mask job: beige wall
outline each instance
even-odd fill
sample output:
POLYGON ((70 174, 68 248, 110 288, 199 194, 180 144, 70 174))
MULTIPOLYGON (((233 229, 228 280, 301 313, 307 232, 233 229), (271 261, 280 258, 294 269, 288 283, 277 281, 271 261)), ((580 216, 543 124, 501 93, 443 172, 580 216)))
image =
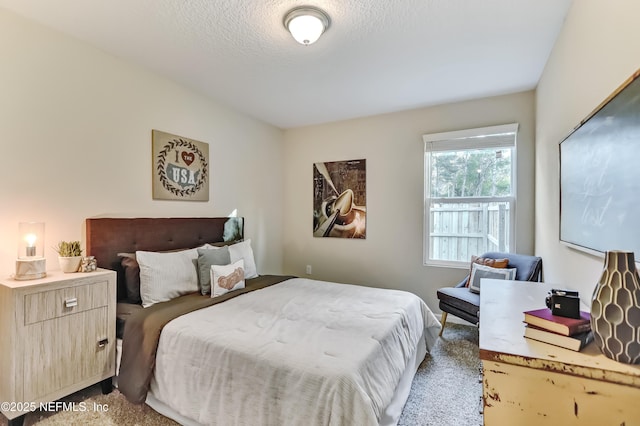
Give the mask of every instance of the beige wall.
POLYGON ((12 273, 17 252, 17 230, 19 221, 44 221, 46 225, 46 255, 48 268, 57 268, 57 256, 52 248, 60 239, 83 239, 85 218, 99 216, 226 216, 234 210, 247 219, 246 236, 252 238, 259 270, 263 273, 280 273, 282 266, 282 236, 283 162, 282 131, 233 111, 142 69, 135 67, 85 44, 0 9, 0 128, 2 155, 0 161, 0 274, 12 273), (151 129, 157 129, 209 143, 210 157, 210 202, 153 201, 151 194, 151 129))
POLYGON ((434 311, 438 312, 436 290, 440 287, 453 284, 467 273, 462 269, 423 267, 422 231, 423 227, 423 134, 517 122, 521 125, 518 137, 518 190, 516 250, 523 253, 533 253, 534 137, 534 92, 523 93, 484 99, 289 130, 285 131, 285 201, 282 209, 285 221, 284 244, 285 272, 305 276, 305 265, 312 265, 312 278, 408 290, 421 296, 434 311), (313 238, 312 233, 312 163, 362 158, 367 160, 367 240, 352 240, 329 238, 313 238))
POLYGON ((253 239, 260 272, 291 272, 303 276, 305 265, 312 264, 314 278, 407 289, 420 295, 436 310, 435 289, 464 275, 464 271, 422 266, 422 134, 519 121, 517 251, 526 253, 534 250, 533 143, 535 125, 535 252, 544 258, 546 282, 578 286, 588 298, 600 271, 602 259, 562 246, 558 241, 558 142, 638 67, 640 28, 636 23, 640 5, 636 0, 579 0, 574 3, 536 91, 296 129, 282 131, 238 113, 186 89, 89 46, 0 9, 0 50, 3 54, 0 70, 0 124, 2 155, 0 177, 0 274, 11 273, 16 252, 17 223, 26 220, 46 221, 46 254, 50 268, 57 267, 52 246, 60 239, 83 239, 83 218, 98 216, 224 216, 235 210, 247 218, 247 236, 253 239), (368 233, 365 242, 314 238, 311 234, 312 185, 311 180, 313 162, 367 158, 368 233), (155 201, 151 199, 150 132, 155 128, 210 143, 211 182, 209 203, 155 201))
POLYGON ((558 143, 640 66, 640 26, 637 21, 640 14, 640 2, 633 0, 575 0, 573 4, 563 29, 548 61, 536 93, 536 253, 543 257, 545 281, 556 284, 574 286, 580 290, 583 300, 588 301, 599 278, 603 263, 603 259, 559 244, 559 166, 558 143))

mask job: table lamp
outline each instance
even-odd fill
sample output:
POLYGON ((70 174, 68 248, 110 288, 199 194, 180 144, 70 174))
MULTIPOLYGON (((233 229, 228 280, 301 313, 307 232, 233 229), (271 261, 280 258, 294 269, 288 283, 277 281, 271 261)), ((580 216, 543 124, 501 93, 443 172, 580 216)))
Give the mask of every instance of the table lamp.
POLYGON ((44 223, 40 222, 19 222, 18 253, 18 257, 16 261, 16 271, 14 277, 17 280, 28 280, 42 278, 46 276, 46 260, 44 257, 44 223))

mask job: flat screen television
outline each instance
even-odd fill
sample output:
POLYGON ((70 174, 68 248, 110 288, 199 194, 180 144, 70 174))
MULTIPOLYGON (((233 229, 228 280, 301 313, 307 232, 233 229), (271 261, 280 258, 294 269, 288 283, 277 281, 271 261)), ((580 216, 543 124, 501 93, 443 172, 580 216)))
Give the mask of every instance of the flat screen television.
POLYGON ((613 250, 634 251, 636 261, 640 261, 640 83, 640 70, 626 81, 585 119, 559 144, 560 158, 560 240, 573 247, 591 252, 603 252, 613 250))

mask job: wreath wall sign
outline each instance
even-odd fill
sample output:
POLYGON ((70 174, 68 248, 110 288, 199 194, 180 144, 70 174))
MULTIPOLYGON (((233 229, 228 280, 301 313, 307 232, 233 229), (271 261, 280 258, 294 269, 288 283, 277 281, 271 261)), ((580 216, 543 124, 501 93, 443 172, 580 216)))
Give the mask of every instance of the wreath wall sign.
POLYGON ((166 200, 203 201, 209 201, 209 153, 208 144, 201 142, 156 130, 152 130, 153 177, 152 184, 153 199, 166 200))

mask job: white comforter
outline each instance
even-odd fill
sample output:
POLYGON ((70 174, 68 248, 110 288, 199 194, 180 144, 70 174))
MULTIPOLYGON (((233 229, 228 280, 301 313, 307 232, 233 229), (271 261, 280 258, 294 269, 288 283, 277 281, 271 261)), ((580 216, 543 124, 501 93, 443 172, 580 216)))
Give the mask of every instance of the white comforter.
POLYGON ((436 338, 440 324, 423 301, 412 293, 292 278, 280 284, 245 294, 222 303, 184 315, 168 323, 162 332, 157 353, 155 375, 150 386, 153 396, 181 414, 202 424, 215 425, 377 425, 423 332, 429 349, 436 338))

